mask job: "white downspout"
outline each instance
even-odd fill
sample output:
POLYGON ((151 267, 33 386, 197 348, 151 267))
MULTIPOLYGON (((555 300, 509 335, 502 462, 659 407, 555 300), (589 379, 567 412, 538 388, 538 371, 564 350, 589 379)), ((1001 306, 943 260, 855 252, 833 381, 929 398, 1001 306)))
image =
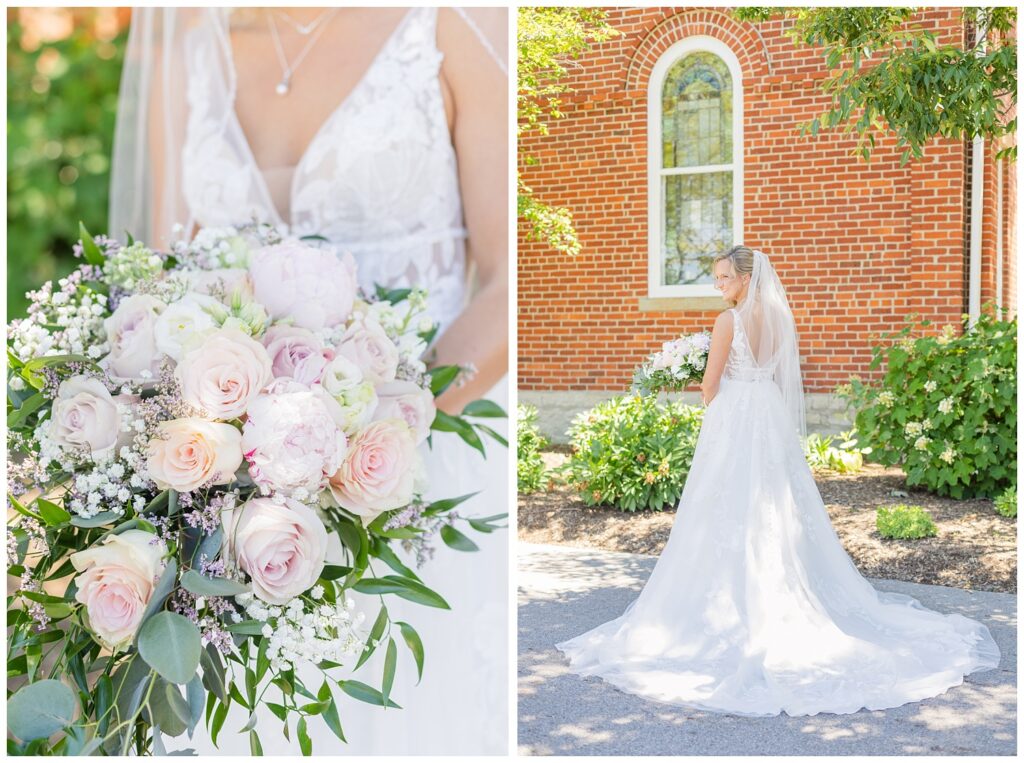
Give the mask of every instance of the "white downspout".
MULTIPOLYGON (((977 137, 972 140, 972 186, 970 200, 970 232, 968 306, 969 324, 974 325, 980 315, 981 309, 981 259, 984 168, 984 138, 977 137)), ((984 33, 977 22, 975 26, 976 44, 984 33)), ((984 43, 980 42, 974 52, 979 56, 984 55, 984 43)))
POLYGON ((1007 307, 1004 303, 1004 280, 1003 276, 1004 258, 1003 205, 1003 168, 1004 160, 998 160, 996 164, 996 221, 995 292, 998 307, 1007 307))
POLYGON ((972 186, 970 200, 970 233, 968 311, 970 324, 974 325, 980 315, 981 309, 981 259, 984 165, 984 138, 977 137, 972 140, 972 186))

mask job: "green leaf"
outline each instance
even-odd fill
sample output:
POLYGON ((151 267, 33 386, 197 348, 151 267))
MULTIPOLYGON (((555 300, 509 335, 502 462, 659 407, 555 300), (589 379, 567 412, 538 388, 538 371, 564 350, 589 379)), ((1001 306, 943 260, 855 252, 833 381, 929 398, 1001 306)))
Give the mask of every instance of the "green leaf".
POLYGON ((184 616, 172 612, 162 611, 152 616, 140 629, 138 640, 139 653, 146 662, 151 667, 162 677, 175 684, 185 684, 195 675, 199 665, 202 649, 199 632, 196 626, 184 616))
POLYGON ((373 594, 392 593, 404 599, 425 605, 445 609, 451 609, 446 601, 438 594, 417 581, 393 575, 389 575, 379 578, 365 578, 358 581, 352 588, 362 593, 373 594))
POLYGON ((306 717, 301 717, 298 722, 296 730, 301 752, 303 756, 310 756, 312 753, 312 743, 308 735, 307 728, 306 717))
POLYGON ((381 692, 383 701, 387 703, 393 685, 397 661, 397 646, 393 638, 389 638, 385 657, 382 682, 382 688, 381 692))
POLYGON ((442 539, 445 544, 454 549, 467 552, 478 551, 479 547, 465 535, 450 525, 446 525, 441 528, 440 534, 442 539))
POLYGON ((460 370, 459 366, 451 365, 446 366, 439 366, 431 369, 427 372, 431 377, 431 390, 435 397, 441 394, 452 384, 459 374, 460 370))
POLYGON ((225 682, 225 672, 219 652, 213 646, 208 644, 199 657, 202 668, 202 682, 204 687, 221 702, 227 702, 227 692, 225 682))
POLYGON ((102 267, 105 263, 105 258, 102 252, 96 244, 93 238, 86 229, 83 222, 79 222, 79 234, 81 239, 84 257, 89 264, 102 267))
POLYGON ((387 625, 389 618, 387 608, 382 605, 369 634, 363 651, 360 656, 355 666, 355 670, 362 666, 374 652, 376 648, 376 643, 382 636, 387 625))
POLYGON ((160 610, 162 609, 165 601, 175 588, 177 579, 177 563, 174 558, 170 558, 167 563, 148 604, 141 621, 144 624, 160 610))
POLYGON ((23 425, 31 415, 41 407, 48 402, 48 398, 38 391, 28 398, 18 407, 7 416, 7 425, 8 429, 16 429, 23 425))
POLYGON ((413 656, 417 667, 418 675, 418 682, 422 679, 424 660, 424 648, 421 640, 417 632, 412 626, 405 622, 397 621, 396 624, 399 628, 403 638, 406 644, 413 656))
POLYGON ((481 491, 477 491, 472 493, 453 498, 438 500, 428 505, 424 510, 424 514, 429 515, 433 515, 447 511, 471 498, 481 491))
POLYGON ((202 575, 193 569, 189 569, 181 577, 181 585, 191 593, 201 596, 214 596, 225 597, 238 595, 249 590, 249 586, 236 581, 224 578, 211 578, 202 575))
POLYGON ((227 704, 220 703, 214 712, 211 727, 211 740, 216 748, 218 737, 227 716, 228 708, 227 704))
POLYGON ((69 512, 57 505, 49 501, 39 497, 36 501, 36 506, 45 523, 50 526, 59 526, 69 522, 73 516, 69 512))
POLYGON ((337 738, 343 742, 347 742, 341 725, 337 705, 335 701, 332 697, 327 708, 322 714, 324 721, 337 738))
POLYGON ((497 418, 507 418, 507 413, 498 405, 492 401, 485 399, 478 399, 467 404, 463 409, 460 415, 464 416, 497 418))
POLYGON ((253 756, 263 756, 263 750, 257 731, 252 728, 249 732, 250 751, 253 756))
POLYGON ((255 636, 262 635, 262 630, 265 623, 254 620, 246 620, 236 623, 232 623, 227 626, 227 630, 232 633, 255 636))
POLYGON ((395 703, 390 699, 385 703, 384 699, 380 692, 373 688, 360 682, 352 680, 346 680, 344 681, 339 681, 339 687, 347 694, 351 697, 357 700, 378 706, 402 709, 395 703))
POLYGON ((9 731, 24 742, 45 738, 71 724, 77 705, 75 696, 71 689, 60 681, 49 679, 25 685, 11 696, 7 703, 7 723, 9 731))
POLYGON ((352 571, 351 567, 339 565, 331 565, 329 564, 324 566, 324 568, 320 575, 320 580, 329 581, 340 579, 352 571))

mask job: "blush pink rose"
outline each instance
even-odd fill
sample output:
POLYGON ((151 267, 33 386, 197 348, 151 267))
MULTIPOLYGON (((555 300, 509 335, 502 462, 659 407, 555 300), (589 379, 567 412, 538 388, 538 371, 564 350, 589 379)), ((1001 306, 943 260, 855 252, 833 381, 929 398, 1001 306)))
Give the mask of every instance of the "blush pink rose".
POLYGON ((242 463, 242 435, 233 425, 193 417, 161 422, 149 444, 147 467, 149 475, 160 489, 171 489, 181 492, 189 492, 205 484, 227 484, 234 479, 235 472, 242 463))
POLYGON ((349 254, 340 259, 333 249, 314 247, 298 241, 292 240, 254 250, 249 259, 249 272, 256 301, 264 305, 269 315, 276 320, 289 320, 296 326, 315 330, 340 324, 348 319, 353 309, 357 288, 355 263, 349 254))
POLYGON ((93 548, 72 554, 70 559, 75 569, 81 573, 75 579, 77 587, 75 599, 87 607, 90 627, 104 645, 115 650, 129 644, 138 629, 162 568, 162 559, 166 551, 164 544, 156 535, 140 530, 128 530, 119 534, 107 536, 101 544, 93 548))
POLYGON ((337 470, 345 453, 347 440, 336 419, 336 404, 319 388, 312 390, 291 379, 279 379, 272 384, 250 404, 241 442, 242 449, 254 482, 269 490, 300 498, 314 495, 322 489, 328 477, 337 470))
POLYGON ((155 330, 157 319, 166 307, 165 303, 149 295, 137 294, 121 300, 116 310, 104 322, 104 328, 111 348, 100 364, 114 381, 154 381, 164 355, 158 350, 155 330))
POLYGON ((268 604, 282 605, 316 584, 324 567, 327 548, 327 532, 321 520, 313 510, 301 503, 287 498, 256 498, 224 514, 224 521, 228 554, 233 563, 251 578, 254 595, 268 604))
POLYGON ((417 466, 416 441, 411 429, 401 419, 387 419, 374 422, 357 434, 349 444, 349 450, 338 471, 330 478, 329 485, 332 495, 340 506, 368 521, 385 511, 402 507, 412 500, 417 466))
POLYGON ((433 394, 429 391, 410 381, 394 381, 379 386, 376 390, 379 402, 374 414, 374 419, 379 420, 390 418, 403 419, 414 433, 417 445, 424 442, 430 433, 431 426, 436 415, 436 407, 433 394))
POLYGON ((346 331, 337 349, 338 354, 353 361, 361 370, 365 379, 377 385, 393 381, 396 375, 399 359, 399 352, 397 347, 378 323, 371 319, 356 320, 346 331))
POLYGON ((309 330, 292 326, 278 325, 269 329, 262 340, 272 362, 272 370, 275 378, 288 377, 308 386, 320 380, 325 368, 334 355, 333 351, 324 348, 319 339, 309 330))
POLYGON ((270 358, 264 346, 238 329, 221 329, 209 335, 198 345, 187 352, 175 370, 175 375, 182 388, 182 396, 185 401, 215 419, 233 419, 244 415, 249 404, 272 379, 272 367, 270 358))

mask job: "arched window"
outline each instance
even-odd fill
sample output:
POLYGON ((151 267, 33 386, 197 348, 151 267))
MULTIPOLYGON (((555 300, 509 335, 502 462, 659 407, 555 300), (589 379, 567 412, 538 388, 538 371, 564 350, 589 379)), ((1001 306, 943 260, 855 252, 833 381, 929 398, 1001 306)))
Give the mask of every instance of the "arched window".
POLYGON ((728 46, 713 37, 696 36, 681 40, 668 49, 656 63, 649 84, 649 294, 653 297, 702 297, 719 295, 713 288, 712 257, 742 240, 742 90, 738 60, 728 46))

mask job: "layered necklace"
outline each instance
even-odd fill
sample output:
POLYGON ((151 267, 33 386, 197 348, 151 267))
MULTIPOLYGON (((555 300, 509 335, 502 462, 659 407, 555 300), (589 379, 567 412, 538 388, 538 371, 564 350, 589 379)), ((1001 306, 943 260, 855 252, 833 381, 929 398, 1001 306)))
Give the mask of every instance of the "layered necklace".
POLYGON ((326 27, 328 22, 339 9, 335 8, 329 8, 320 13, 313 21, 306 25, 300 24, 291 18, 288 14, 268 11, 268 21, 273 41, 282 69, 282 78, 275 88, 277 95, 286 96, 290 90, 292 77, 313 47, 326 27), (278 15, 284 20, 299 34, 309 38, 305 45, 293 61, 289 62, 283 48, 275 19, 278 15))

